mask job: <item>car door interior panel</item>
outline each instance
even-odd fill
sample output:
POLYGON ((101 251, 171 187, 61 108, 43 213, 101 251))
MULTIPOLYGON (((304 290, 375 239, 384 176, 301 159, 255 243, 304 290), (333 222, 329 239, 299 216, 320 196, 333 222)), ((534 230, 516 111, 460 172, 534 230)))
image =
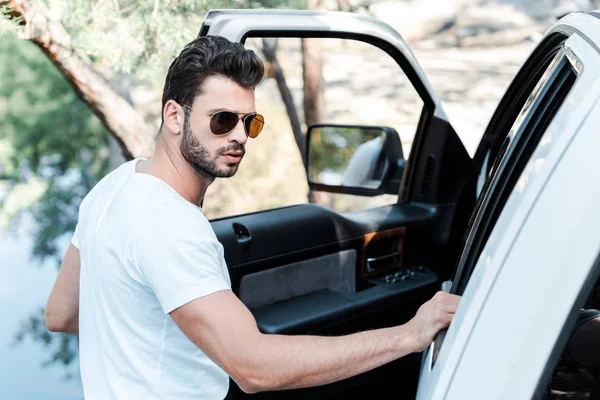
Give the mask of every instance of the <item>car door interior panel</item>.
MULTIPOLYGON (((432 296, 439 287, 442 275, 448 275, 453 265, 441 263, 439 256, 446 245, 454 211, 453 205, 437 206, 413 203, 392 205, 344 213, 315 204, 305 204, 210 221, 219 240, 223 245, 234 291, 251 311, 261 332, 272 334, 346 334, 367 329, 401 324, 411 319, 420 305, 432 296)), ((415 390, 419 359, 405 358, 352 378, 321 387, 279 392, 280 398, 333 398, 357 387, 372 392, 391 379, 403 382, 406 394, 415 390)), ((243 393, 232 381, 231 398, 245 398, 243 393)), ((274 394, 264 393, 252 396, 267 399, 274 394)))
POLYGON ((366 234, 413 224, 423 224, 435 220, 439 215, 434 207, 416 204, 392 205, 341 214, 319 204, 304 204, 213 220, 211 224, 217 236, 225 248, 225 257, 229 266, 235 266, 259 260, 263 261, 267 258, 360 237, 366 234), (236 227, 244 227, 246 233, 241 236, 236 227), (281 234, 273 235, 275 227, 281 234))
POLYGON ((353 249, 345 250, 306 260, 288 264, 278 267, 245 275, 240 279, 239 298, 251 309, 296 297, 323 289, 329 289, 342 293, 356 293, 356 273, 355 269, 357 252, 353 249))
POLYGON ((424 268, 419 273, 415 269, 405 273, 413 275, 410 280, 398 280, 393 283, 387 283, 391 280, 381 279, 381 283, 377 282, 371 288, 352 293, 344 293, 330 289, 324 289, 281 302, 253 309, 252 311, 262 332, 282 334, 307 333, 325 333, 327 329, 338 324, 347 323, 352 320, 366 315, 382 306, 394 304, 401 308, 410 292, 429 290, 429 292, 436 290, 439 286, 438 276, 431 270, 424 268))
POLYGON ((401 308, 403 303, 414 313, 415 305, 407 305, 416 299, 431 296, 441 283, 439 260, 431 255, 443 250, 444 241, 440 234, 451 222, 452 208, 416 204, 392 205, 341 214, 317 204, 306 204, 216 220, 211 222, 219 240, 223 244, 234 291, 253 313, 261 330, 270 333, 293 333, 326 332, 331 328, 343 325, 355 330, 364 329, 370 314, 380 312, 383 306, 396 304, 401 308), (406 247, 406 243, 418 243, 418 246, 406 247), (240 226, 245 228, 240 235, 240 226))

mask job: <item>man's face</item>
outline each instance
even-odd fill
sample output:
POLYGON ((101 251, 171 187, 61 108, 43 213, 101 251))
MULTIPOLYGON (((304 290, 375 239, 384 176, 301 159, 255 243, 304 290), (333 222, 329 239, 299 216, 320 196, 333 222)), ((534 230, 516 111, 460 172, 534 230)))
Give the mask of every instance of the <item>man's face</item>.
POLYGON ((185 110, 189 116, 185 122, 180 145, 180 149, 183 157, 196 173, 207 178, 230 177, 235 174, 245 153, 245 144, 248 138, 241 120, 230 133, 218 136, 212 133, 210 127, 210 119, 217 111, 230 111, 241 115, 255 112, 254 90, 244 88, 232 80, 219 76, 211 76, 204 81, 203 88, 204 93, 196 98, 191 110, 185 110))

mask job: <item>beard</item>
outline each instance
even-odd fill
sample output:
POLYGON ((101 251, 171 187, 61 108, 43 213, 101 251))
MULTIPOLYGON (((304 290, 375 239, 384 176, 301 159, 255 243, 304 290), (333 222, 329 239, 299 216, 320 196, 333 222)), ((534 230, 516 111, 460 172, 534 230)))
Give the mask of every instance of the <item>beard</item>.
POLYGON ((244 145, 234 141, 230 146, 218 148, 213 158, 210 153, 199 141, 192 131, 187 116, 184 123, 183 135, 180 146, 180 150, 184 158, 190 167, 194 170, 196 174, 203 178, 207 178, 213 180, 216 178, 227 178, 233 176, 237 171, 239 163, 227 163, 224 168, 217 166, 217 160, 220 155, 233 151, 242 152, 242 157, 245 152, 244 145))

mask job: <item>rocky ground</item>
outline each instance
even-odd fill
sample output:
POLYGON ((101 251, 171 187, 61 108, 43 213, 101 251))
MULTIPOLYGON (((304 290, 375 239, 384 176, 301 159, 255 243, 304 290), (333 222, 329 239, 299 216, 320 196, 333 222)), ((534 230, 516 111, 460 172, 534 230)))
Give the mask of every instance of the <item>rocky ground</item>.
POLYGON ((571 11, 594 9, 594 3, 586 0, 452 0, 441 2, 434 0, 388 1, 377 2, 370 7, 374 15, 394 27, 408 42, 439 96, 450 119, 469 152, 473 154, 485 127, 506 88, 522 64, 546 31, 559 17, 571 11))

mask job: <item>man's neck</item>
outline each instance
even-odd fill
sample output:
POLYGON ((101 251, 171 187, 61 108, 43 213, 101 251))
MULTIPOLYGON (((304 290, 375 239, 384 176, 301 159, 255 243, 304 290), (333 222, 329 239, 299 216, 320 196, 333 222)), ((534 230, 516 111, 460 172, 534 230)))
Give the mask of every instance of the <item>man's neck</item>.
POLYGON ((152 157, 148 161, 141 160, 136 167, 136 172, 147 173, 163 180, 176 191, 185 199, 197 206, 201 205, 207 189, 214 179, 198 176, 183 158, 179 152, 172 151, 162 143, 159 139, 152 157))

